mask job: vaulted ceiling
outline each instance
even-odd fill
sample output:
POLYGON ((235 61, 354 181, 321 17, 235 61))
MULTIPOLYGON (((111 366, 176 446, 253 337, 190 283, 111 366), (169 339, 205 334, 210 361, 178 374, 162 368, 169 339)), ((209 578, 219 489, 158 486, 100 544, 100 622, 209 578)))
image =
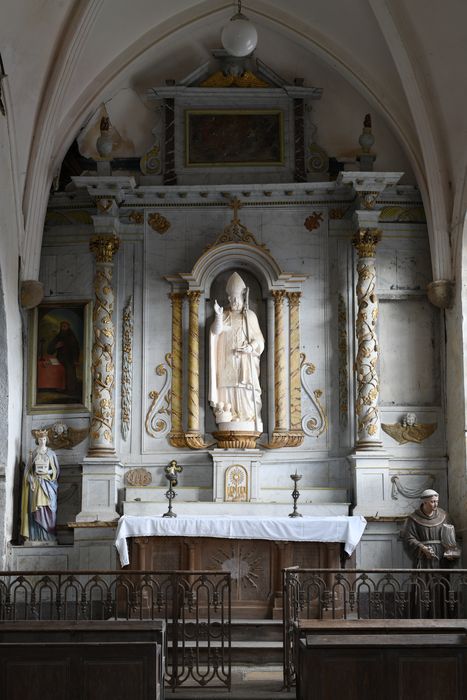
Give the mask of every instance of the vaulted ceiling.
MULTIPOLYGON (((365 107, 369 107, 378 125, 381 144, 394 144, 374 167, 387 170, 397 165, 415 179, 422 193, 428 217, 434 279, 453 279, 452 251, 462 233, 466 204, 467 124, 465 118, 467 95, 465 88, 467 2, 460 0, 317 0, 247 0, 242 9, 256 25, 259 36, 257 56, 285 78, 303 77, 308 85, 326 86, 322 105, 317 112, 319 134, 328 147, 344 154, 351 131, 357 139, 365 107)), ((25 233, 20 245, 24 279, 37 277, 44 217, 52 180, 71 143, 94 118, 103 102, 120 115, 122 131, 127 129, 129 154, 137 142, 137 124, 147 121, 146 106, 137 109, 134 97, 169 78, 179 80, 210 57, 210 50, 220 47, 220 30, 234 12, 236 3, 219 0, 80 0, 8 0, 3 6, 0 34, 0 48, 7 77, 1 82, 13 147, 14 166, 25 233)))

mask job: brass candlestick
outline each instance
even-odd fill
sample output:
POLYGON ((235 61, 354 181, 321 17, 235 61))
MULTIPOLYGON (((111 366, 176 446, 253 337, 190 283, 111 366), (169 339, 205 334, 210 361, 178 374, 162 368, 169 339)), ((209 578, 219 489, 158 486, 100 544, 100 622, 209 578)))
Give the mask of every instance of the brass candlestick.
POLYGON ((293 512, 289 514, 289 517, 303 517, 297 510, 297 501, 300 495, 297 486, 298 481, 302 478, 302 475, 299 475, 296 470, 295 474, 291 474, 290 477, 294 483, 294 489, 292 493, 292 497, 294 502, 293 507, 293 512))
POLYGON ((164 513, 162 517, 177 517, 177 515, 173 512, 172 507, 172 501, 177 495, 173 488, 178 484, 178 479, 177 474, 183 472, 183 467, 179 466, 175 460, 172 460, 169 465, 164 468, 165 476, 169 482, 169 488, 165 494, 165 495, 169 502, 169 506, 168 511, 164 513))

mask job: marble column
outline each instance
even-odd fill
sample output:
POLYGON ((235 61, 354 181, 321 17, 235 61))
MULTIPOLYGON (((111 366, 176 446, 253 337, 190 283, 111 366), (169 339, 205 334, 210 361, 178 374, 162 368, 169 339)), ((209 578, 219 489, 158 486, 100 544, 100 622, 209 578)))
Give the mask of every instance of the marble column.
POLYGON ((169 435, 169 441, 172 446, 177 447, 182 447, 186 446, 182 423, 183 415, 182 398, 183 376, 182 341, 183 343, 183 301, 186 293, 174 292, 169 295, 172 305, 172 342, 171 349, 172 374, 171 397, 171 414, 172 418, 171 431, 169 435))
POLYGON ((188 403, 187 407, 188 415, 188 429, 185 434, 186 444, 193 449, 202 449, 207 446, 200 432, 200 419, 199 410, 200 406, 199 377, 200 372, 199 363, 199 307, 201 291, 188 291, 187 295, 189 302, 189 336, 188 359, 188 403))
POLYGON ((273 290, 272 295, 274 302, 274 419, 275 423, 272 435, 272 440, 267 446, 271 448, 285 447, 288 442, 288 423, 287 419, 288 407, 285 341, 283 304, 286 293, 285 290, 273 290))
POLYGON ((201 293, 198 291, 188 291, 187 295, 189 302, 189 336, 188 359, 188 429, 189 433, 199 433, 199 329, 199 305, 201 293))
POLYGON ((379 407, 379 380, 377 368, 379 349, 376 331, 378 315, 378 300, 376 292, 376 270, 375 266, 376 246, 381 236, 381 231, 376 228, 362 228, 357 231, 353 240, 353 244, 358 253, 357 272, 357 284, 356 289, 358 310, 356 321, 357 350, 355 364, 357 384, 356 412, 357 418, 357 449, 370 449, 376 447, 381 447, 381 427, 379 407))
MULTIPOLYGON (((88 453, 82 464, 82 510, 76 517, 77 522, 98 522, 103 526, 118 519, 117 504, 123 481, 123 467, 116 454, 114 442, 114 392, 115 370, 114 358, 115 332, 112 315, 114 302, 114 295, 112 282, 113 258, 119 247, 120 239, 113 233, 104 233, 93 236, 90 243, 90 250, 95 254, 96 266, 94 284, 95 296, 93 314, 92 381, 92 402, 90 439, 88 453)), ((114 228, 110 220, 107 224, 107 230, 114 228)))
POLYGON ((115 331, 113 321, 114 293, 112 284, 113 258, 119 247, 120 241, 116 234, 94 236, 90 243, 90 249, 95 255, 96 265, 94 281, 93 336, 92 359, 92 405, 90 438, 88 456, 92 457, 97 456, 115 455, 114 436, 113 429, 115 409, 114 402, 114 390, 115 368, 114 359, 115 331))
POLYGON ((290 406, 290 419, 289 446, 298 446, 303 443, 304 435, 301 425, 302 418, 301 397, 300 366, 300 321, 299 312, 301 292, 287 292, 289 304, 289 384, 290 406))

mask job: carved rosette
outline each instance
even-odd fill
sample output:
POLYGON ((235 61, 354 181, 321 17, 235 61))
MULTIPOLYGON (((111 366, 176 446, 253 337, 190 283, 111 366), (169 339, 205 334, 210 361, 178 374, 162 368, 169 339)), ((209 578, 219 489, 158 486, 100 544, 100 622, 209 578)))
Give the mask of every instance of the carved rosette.
POLYGON ((182 375, 183 371, 182 350, 182 335, 183 331, 182 324, 183 301, 185 297, 184 293, 173 292, 169 295, 172 305, 172 375, 171 398, 172 427, 169 436, 169 443, 175 447, 185 447, 186 445, 182 424, 182 388, 183 380, 182 375))
POLYGON ((381 236, 381 232, 377 229, 360 229, 355 236, 353 243, 358 252, 357 275, 358 275, 356 291, 358 308, 356 323, 357 349, 355 365, 357 380, 357 395, 356 404, 357 426, 357 447, 364 448, 378 447, 382 444, 380 436, 381 430, 379 408, 379 381, 377 370, 378 355, 379 351, 376 330, 378 314, 378 300, 376 292, 376 273, 375 262, 376 246, 381 236))
POLYGON ((133 360, 132 356, 133 344, 133 312, 132 297, 130 297, 123 312, 122 337, 122 375, 121 398, 121 433, 124 440, 126 440, 130 431, 131 419, 132 376, 133 370, 133 360))
POLYGON ((148 219, 148 223, 151 228, 155 231, 162 235, 167 232, 171 225, 167 218, 160 214, 156 212, 156 213, 149 214, 148 219))
POLYGON ((96 268, 94 282, 93 335, 92 362, 92 408, 89 456, 97 456, 115 453, 113 431, 114 411, 113 389, 115 376, 114 357, 115 331, 112 317, 114 304, 114 294, 112 284, 113 258, 119 247, 120 240, 114 235, 92 237, 90 244, 90 250, 94 253, 96 261, 96 268))

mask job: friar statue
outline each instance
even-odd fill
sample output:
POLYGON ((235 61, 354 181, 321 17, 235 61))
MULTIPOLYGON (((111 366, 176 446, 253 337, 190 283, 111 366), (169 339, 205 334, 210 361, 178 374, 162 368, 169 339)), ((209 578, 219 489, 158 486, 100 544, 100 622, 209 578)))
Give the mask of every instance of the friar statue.
POLYGON ((54 451, 47 447, 47 430, 41 430, 36 433, 38 446, 30 455, 23 476, 21 513, 21 535, 29 541, 56 543, 56 522, 59 467, 57 457, 54 451))
POLYGON ((438 506, 439 494, 432 489, 426 489, 421 495, 421 504, 419 508, 409 515, 404 524, 401 536, 412 557, 414 568, 430 569, 448 567, 452 562, 460 557, 460 550, 456 543, 455 531, 448 514, 438 506))
POLYGON ((248 290, 243 280, 235 271, 229 278, 226 287, 230 308, 226 311, 215 301, 214 306, 215 318, 210 329, 209 401, 214 413, 216 422, 220 430, 248 430, 262 432, 260 370, 260 357, 265 345, 256 314, 248 308, 248 290))

